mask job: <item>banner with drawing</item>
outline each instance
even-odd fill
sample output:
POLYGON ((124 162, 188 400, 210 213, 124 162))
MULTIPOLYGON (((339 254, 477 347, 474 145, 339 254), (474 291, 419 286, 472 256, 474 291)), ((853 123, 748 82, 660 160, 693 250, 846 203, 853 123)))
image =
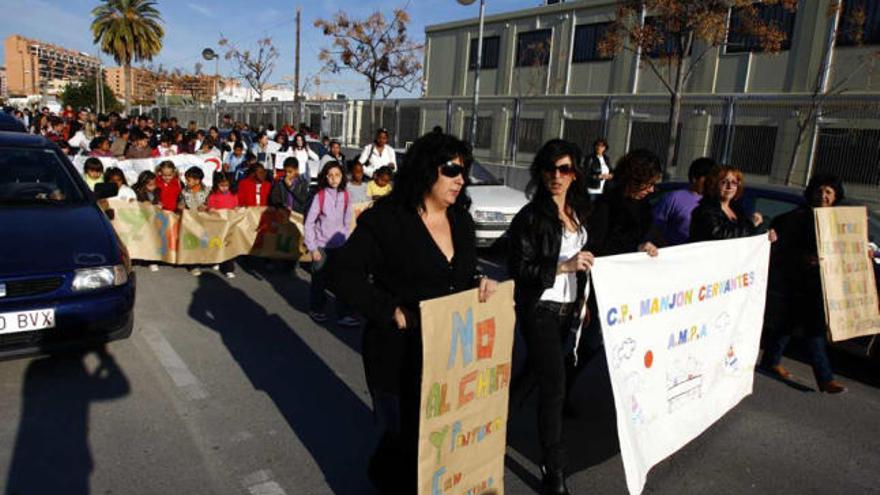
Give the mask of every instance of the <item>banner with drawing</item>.
MULTIPOLYGON (((219 156, 212 154, 204 155, 182 154, 168 157, 124 160, 103 157, 98 159, 102 162, 105 171, 111 167, 116 167, 122 170, 129 186, 133 186, 136 182, 139 174, 146 170, 156 172, 156 166, 163 161, 169 160, 174 163, 182 180, 187 169, 194 166, 202 169, 204 176, 203 184, 211 188, 214 172, 222 170, 222 163, 219 156)), ((79 155, 73 158, 73 162, 79 173, 83 175, 83 166, 88 157, 79 155)))
POLYGON ((504 282, 486 304, 478 302, 477 289, 421 303, 423 358, 420 417, 418 476, 418 494, 429 495, 448 493, 503 494, 504 459, 506 446, 508 402, 515 318, 513 303, 513 282, 504 282))
POLYGON ((754 366, 757 359, 765 305, 770 245, 766 235, 748 238, 706 242, 662 249, 656 259, 637 253, 597 259, 592 271, 617 416, 618 434, 628 489, 631 494, 642 493, 650 468, 678 450, 705 430, 752 392, 754 366))
POLYGON ((826 318, 831 340, 839 341, 872 334, 880 333, 880 311, 874 269, 868 255, 868 226, 867 211, 865 207, 835 207, 831 208, 813 208, 820 270, 823 289, 826 318))
POLYGON ((298 259, 304 254, 302 216, 285 210, 261 207, 205 212, 185 211, 181 214, 165 211, 151 204, 109 199, 106 206, 114 211, 113 227, 126 246, 132 259, 148 261, 159 261, 171 264, 216 264, 241 255, 252 255, 277 259, 298 259))

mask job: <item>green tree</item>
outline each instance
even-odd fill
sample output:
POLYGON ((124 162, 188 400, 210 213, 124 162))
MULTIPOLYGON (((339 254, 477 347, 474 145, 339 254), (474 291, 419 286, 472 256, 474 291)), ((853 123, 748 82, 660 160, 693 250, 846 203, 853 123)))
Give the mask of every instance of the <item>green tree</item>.
MULTIPOLYGON (((83 78, 80 82, 72 82, 67 85, 61 95, 62 105, 70 105, 74 108, 88 107, 94 110, 97 106, 96 98, 97 94, 97 77, 94 75, 83 78)), ((118 111, 122 108, 121 104, 107 85, 103 85, 103 98, 107 112, 118 111)))
POLYGON ((99 44, 102 51, 113 57, 117 64, 122 65, 124 69, 125 85, 124 92, 126 113, 130 113, 132 88, 131 65, 133 61, 149 61, 161 51, 164 34, 161 17, 154 0, 101 0, 101 4, 92 10, 93 20, 91 27, 94 43, 99 44))

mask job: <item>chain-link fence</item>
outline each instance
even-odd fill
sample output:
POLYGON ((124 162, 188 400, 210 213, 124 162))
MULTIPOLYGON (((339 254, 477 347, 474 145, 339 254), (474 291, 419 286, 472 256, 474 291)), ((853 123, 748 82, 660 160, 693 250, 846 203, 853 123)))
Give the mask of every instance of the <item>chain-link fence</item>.
MULTIPOLYGON (((804 97, 743 95, 729 96, 691 96, 683 100, 676 147, 676 162, 669 170, 673 177, 684 178, 689 162, 704 155, 741 168, 752 180, 803 185, 812 173, 833 172, 845 181, 856 196, 875 200, 880 190, 880 95, 826 97, 821 103, 804 97)), ((612 158, 620 157, 630 149, 646 148, 665 158, 669 136, 669 98, 634 95, 603 97, 550 97, 520 98, 486 97, 480 102, 474 146, 476 158, 499 169, 510 168, 504 175, 523 174, 538 148, 549 139, 560 137, 576 143, 588 153, 595 138, 606 137, 612 158)), ((373 103, 372 120, 369 100, 243 103, 222 105, 218 108, 175 107, 147 109, 152 117, 175 116, 183 123, 194 121, 201 127, 213 126, 224 113, 252 128, 306 124, 315 132, 341 141, 346 147, 360 147, 370 142, 376 129, 388 129, 393 147, 405 149, 417 137, 437 127, 469 139, 472 119, 471 98, 377 100, 373 103)))

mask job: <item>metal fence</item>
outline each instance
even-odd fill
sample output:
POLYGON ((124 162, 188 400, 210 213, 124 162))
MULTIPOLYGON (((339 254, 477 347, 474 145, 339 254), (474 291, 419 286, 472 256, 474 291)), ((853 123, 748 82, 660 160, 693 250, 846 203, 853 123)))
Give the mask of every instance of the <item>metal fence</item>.
MULTIPOLYGON (((856 198, 876 199, 880 190, 880 95, 828 97, 818 109, 817 119, 806 119, 813 107, 809 98, 790 96, 740 95, 721 96, 711 95, 684 98, 677 147, 677 166, 669 169, 673 177, 685 177, 687 164, 703 155, 742 168, 753 181, 781 183, 791 174, 794 184, 803 185, 814 172, 832 172, 842 177, 856 198)), ((603 97, 545 97, 523 98, 483 97, 479 109, 475 157, 491 165, 517 187, 525 184, 525 170, 539 147, 550 138, 563 137, 589 151, 595 138, 606 137, 613 159, 632 149, 645 148, 665 157, 668 138, 669 98, 636 95, 603 97)), ((154 117, 175 115, 181 122, 195 121, 202 127, 214 125, 220 115, 227 114, 251 127, 305 123, 315 131, 341 141, 347 147, 360 147, 372 140, 368 101, 362 100, 310 102, 274 102, 227 104, 215 108, 175 107, 146 109, 154 117)), ((387 128, 395 148, 406 148, 414 139, 438 126, 457 136, 468 136, 473 105, 469 98, 376 100, 373 129, 387 128)))

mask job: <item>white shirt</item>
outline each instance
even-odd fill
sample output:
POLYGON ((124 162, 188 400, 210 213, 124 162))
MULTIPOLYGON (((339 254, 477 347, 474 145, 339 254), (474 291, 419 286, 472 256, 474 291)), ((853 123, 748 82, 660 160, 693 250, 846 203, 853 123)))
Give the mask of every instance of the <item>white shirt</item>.
POLYGON ((395 151, 387 144, 382 148, 381 154, 375 144, 371 144, 365 147, 357 161, 364 165, 364 172, 367 177, 371 177, 375 171, 384 166, 390 166, 396 172, 397 168, 395 151))
MULTIPOLYGON (((560 303, 571 303, 576 301, 577 297, 577 274, 573 272, 571 273, 561 273, 556 275, 555 281, 553 287, 545 290, 540 299, 544 301, 548 301, 560 303)), ((571 232, 563 228, 563 231, 558 263, 561 263, 568 260, 577 254, 586 244, 588 239, 586 230, 583 226, 576 232, 571 232)))
POLYGON ((299 149, 294 147, 290 148, 290 151, 294 157, 296 157, 300 167, 300 171, 308 175, 310 181, 315 182, 320 171, 320 167, 319 158, 317 154, 307 146, 305 148, 299 149))
POLYGON ((126 185, 122 185, 118 190, 116 198, 127 201, 135 201, 137 198, 136 194, 132 188, 126 185))
MULTIPOLYGON (((601 169, 601 175, 609 174, 610 170, 604 159, 601 155, 597 157, 600 163, 601 169)), ((602 194, 606 180, 601 178, 599 187, 597 189, 589 188, 588 191, 589 194, 602 194)))

